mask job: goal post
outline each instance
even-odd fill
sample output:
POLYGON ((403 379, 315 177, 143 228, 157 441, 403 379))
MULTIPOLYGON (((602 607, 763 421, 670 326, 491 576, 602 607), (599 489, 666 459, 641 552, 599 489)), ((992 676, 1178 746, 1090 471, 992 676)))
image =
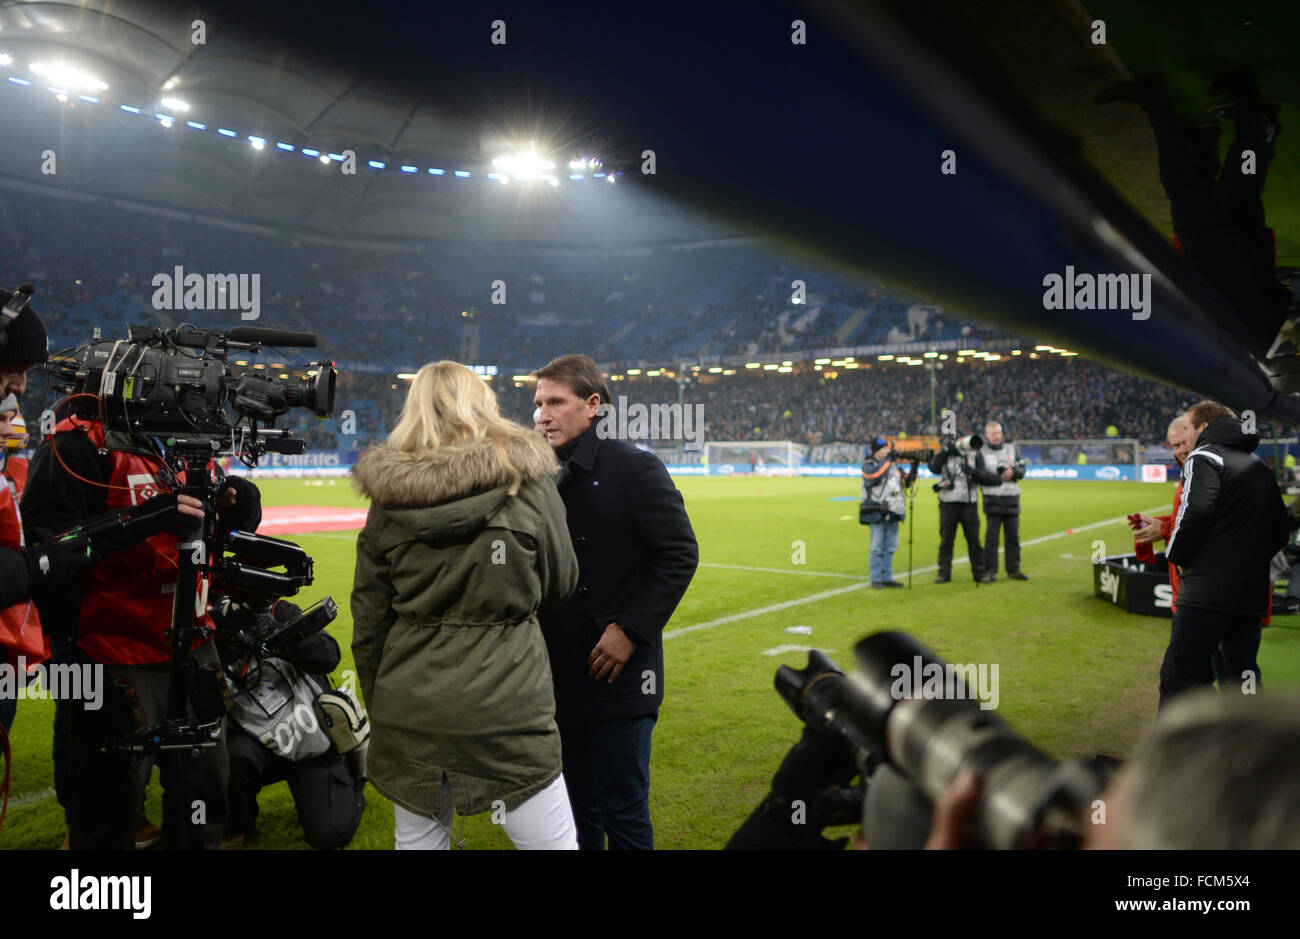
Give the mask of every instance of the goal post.
POLYGON ((756 475, 797 475, 807 453, 807 445, 786 441, 709 441, 705 443, 701 461, 708 469, 709 475, 751 474, 756 475))

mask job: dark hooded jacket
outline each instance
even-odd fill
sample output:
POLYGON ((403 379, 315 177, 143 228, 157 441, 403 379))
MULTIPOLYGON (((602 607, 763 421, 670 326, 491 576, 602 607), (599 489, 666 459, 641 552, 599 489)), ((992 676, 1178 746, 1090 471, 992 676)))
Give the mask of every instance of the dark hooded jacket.
POLYGON ((1183 497, 1168 543, 1166 558, 1182 569, 1178 605, 1240 615, 1267 616, 1270 559, 1287 541, 1290 523, 1273 473, 1254 452, 1260 440, 1256 433, 1243 433, 1241 419, 1225 417, 1213 421, 1200 435, 1183 468, 1183 497))
POLYGON ((382 445, 364 455, 353 472, 354 485, 373 502, 358 540, 355 580, 351 601, 354 624, 353 651, 359 682, 373 724, 368 763, 370 781, 383 796, 427 818, 441 815, 441 778, 447 774, 456 808, 463 816, 488 811, 498 799, 510 811, 558 778, 562 766, 550 664, 536 613, 541 604, 562 602, 577 582, 578 568, 553 476, 559 465, 542 437, 520 428, 502 450, 485 440, 409 454, 382 445), (509 495, 511 466, 523 480, 517 494, 509 495))

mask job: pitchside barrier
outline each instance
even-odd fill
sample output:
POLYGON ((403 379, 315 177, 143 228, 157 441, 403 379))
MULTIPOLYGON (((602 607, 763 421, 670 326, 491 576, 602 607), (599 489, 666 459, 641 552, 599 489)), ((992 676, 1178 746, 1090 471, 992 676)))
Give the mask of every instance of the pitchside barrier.
POLYGON ((1130 613, 1152 616, 1172 617, 1173 592, 1169 580, 1167 562, 1162 554, 1156 554, 1154 562, 1144 563, 1137 560, 1134 554, 1107 557, 1094 563, 1094 595, 1111 603, 1130 613))

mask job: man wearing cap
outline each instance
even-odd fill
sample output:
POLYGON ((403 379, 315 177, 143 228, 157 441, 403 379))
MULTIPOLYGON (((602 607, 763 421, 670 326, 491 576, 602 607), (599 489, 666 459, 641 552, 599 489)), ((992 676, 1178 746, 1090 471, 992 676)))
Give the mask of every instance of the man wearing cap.
POLYGON ((860 521, 871 528, 870 559, 870 574, 872 589, 905 586, 894 579, 892 571, 893 557, 898 545, 898 528, 906 513, 904 489, 915 483, 919 464, 913 463, 907 477, 903 478, 896 462, 890 458, 891 450, 889 442, 883 437, 871 437, 867 447, 868 454, 862 466, 860 521))

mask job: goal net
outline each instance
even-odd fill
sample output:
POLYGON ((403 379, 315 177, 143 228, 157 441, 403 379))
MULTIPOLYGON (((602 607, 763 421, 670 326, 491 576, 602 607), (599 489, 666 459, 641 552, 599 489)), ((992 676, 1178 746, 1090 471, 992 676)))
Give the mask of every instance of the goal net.
POLYGON ((713 442, 705 442, 702 461, 709 469, 710 474, 721 474, 796 475, 803 464, 808 446, 790 441, 755 441, 713 442))

